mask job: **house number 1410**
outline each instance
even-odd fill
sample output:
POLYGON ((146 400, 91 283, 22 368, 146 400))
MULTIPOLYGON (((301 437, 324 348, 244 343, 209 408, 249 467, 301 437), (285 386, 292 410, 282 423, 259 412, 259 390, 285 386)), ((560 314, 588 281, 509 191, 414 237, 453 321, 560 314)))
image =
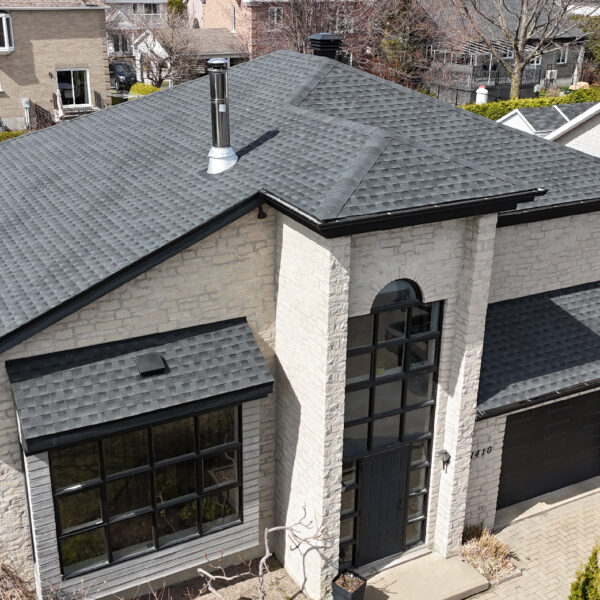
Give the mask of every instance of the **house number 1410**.
POLYGON ((471 459, 478 457, 482 457, 486 455, 488 455, 492 452, 493 446, 489 446, 489 447, 481 449, 476 450, 471 452, 471 459))

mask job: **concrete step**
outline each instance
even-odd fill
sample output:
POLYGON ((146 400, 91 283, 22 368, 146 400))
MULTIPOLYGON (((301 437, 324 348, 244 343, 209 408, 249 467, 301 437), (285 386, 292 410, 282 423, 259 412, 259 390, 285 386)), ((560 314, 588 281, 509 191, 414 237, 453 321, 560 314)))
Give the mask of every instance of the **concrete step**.
POLYGON ((489 589, 489 583, 480 573, 457 556, 447 559, 436 553, 432 553, 425 556, 395 567, 385 570, 370 578, 366 589, 365 600, 462 600, 489 589))

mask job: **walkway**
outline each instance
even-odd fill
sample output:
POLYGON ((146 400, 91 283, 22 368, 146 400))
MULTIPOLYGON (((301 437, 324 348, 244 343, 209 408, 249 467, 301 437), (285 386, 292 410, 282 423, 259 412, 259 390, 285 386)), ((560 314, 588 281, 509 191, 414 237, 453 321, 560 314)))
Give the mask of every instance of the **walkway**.
POLYGON ((498 585, 493 585, 488 591, 478 595, 476 600, 567 600, 576 569, 587 559, 596 539, 600 538, 600 477, 536 499, 537 503, 526 503, 500 511, 496 523, 509 522, 506 527, 498 532, 499 537, 506 541, 518 558, 518 566, 523 569, 523 574, 498 585), (573 500, 572 493, 583 492, 573 500))

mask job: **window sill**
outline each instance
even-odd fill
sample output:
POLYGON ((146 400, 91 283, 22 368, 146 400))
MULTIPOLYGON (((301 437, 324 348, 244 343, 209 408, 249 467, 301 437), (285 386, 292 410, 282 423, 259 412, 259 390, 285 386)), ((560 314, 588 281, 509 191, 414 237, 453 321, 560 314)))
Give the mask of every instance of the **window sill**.
POLYGON ((13 52, 14 52, 14 47, 9 47, 11 48, 0 48, 0 55, 7 55, 13 52))

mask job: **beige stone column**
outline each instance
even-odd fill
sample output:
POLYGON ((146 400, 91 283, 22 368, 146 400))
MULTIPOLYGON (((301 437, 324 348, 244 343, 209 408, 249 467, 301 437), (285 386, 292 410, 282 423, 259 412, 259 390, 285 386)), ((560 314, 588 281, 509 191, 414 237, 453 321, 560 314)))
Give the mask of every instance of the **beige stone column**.
POLYGON ((276 521, 280 524, 292 524, 300 518, 305 507, 313 526, 323 525, 328 538, 324 557, 313 551, 303 555, 280 540, 278 553, 290 575, 314 600, 329 597, 331 580, 337 572, 339 548, 339 518, 340 514, 346 343, 347 333, 350 238, 325 239, 282 215, 278 223, 278 251, 276 261, 276 396, 277 434, 275 492, 276 504, 276 521))

